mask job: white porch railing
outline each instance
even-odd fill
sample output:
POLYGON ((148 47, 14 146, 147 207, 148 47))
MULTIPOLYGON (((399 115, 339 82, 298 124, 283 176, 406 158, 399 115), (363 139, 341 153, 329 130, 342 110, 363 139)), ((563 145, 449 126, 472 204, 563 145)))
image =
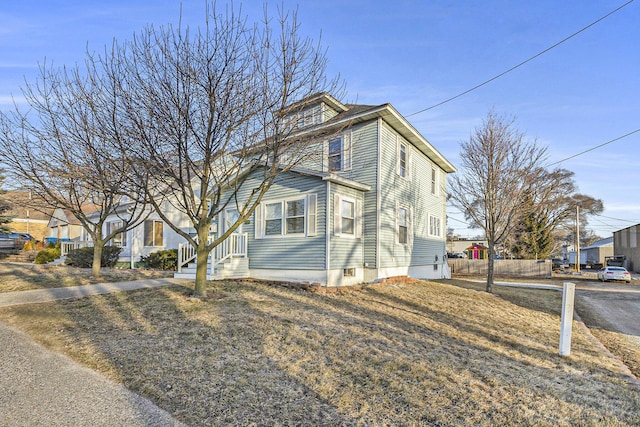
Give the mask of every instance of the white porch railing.
POLYGON ((72 250, 93 246, 93 242, 91 241, 71 241, 69 242, 61 242, 61 247, 60 245, 61 252, 61 256, 65 256, 72 250))
MULTIPOLYGON (((248 236, 246 232, 241 234, 232 234, 220 244, 213 249, 209 255, 208 260, 209 274, 213 275, 215 271, 215 267, 228 259, 235 257, 247 257, 247 244, 248 236)), ((196 258, 196 249, 189 244, 181 244, 178 245, 178 264, 177 269, 180 273, 183 267, 187 265, 196 258)))

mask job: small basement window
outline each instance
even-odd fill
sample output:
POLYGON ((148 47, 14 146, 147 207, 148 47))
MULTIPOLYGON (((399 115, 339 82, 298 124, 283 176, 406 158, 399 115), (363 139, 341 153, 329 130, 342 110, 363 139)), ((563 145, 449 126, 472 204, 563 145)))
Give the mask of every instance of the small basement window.
POLYGON ((356 273, 356 269, 354 268, 346 268, 345 270, 344 268, 343 275, 345 277, 355 277, 356 273))

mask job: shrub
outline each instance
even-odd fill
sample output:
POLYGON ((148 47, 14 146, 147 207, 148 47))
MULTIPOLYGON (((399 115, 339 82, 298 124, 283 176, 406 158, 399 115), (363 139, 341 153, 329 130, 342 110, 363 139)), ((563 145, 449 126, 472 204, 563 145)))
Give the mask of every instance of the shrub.
POLYGON ((151 253, 147 256, 142 256, 140 260, 140 264, 145 268, 154 269, 159 269, 167 271, 175 271, 177 268, 177 249, 170 249, 166 250, 163 250, 151 253))
POLYGON ((38 252, 34 261, 35 264, 45 264, 53 261, 61 256, 60 248, 52 247, 50 248, 44 249, 38 252))
MULTIPOLYGON (((68 253, 65 263, 66 265, 84 268, 91 268, 93 263, 94 247, 87 247, 73 250, 68 253)), ((122 248, 115 246, 105 246, 103 249, 101 259, 101 267, 114 267, 122 250, 122 248)))

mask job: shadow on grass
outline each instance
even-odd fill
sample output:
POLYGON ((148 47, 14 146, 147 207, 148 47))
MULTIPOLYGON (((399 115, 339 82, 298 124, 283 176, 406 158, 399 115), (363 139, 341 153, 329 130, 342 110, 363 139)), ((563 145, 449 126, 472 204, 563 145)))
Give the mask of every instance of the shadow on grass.
POLYGON ((24 264, 4 263, 0 262, 0 275, 2 279, 0 283, 0 293, 15 292, 28 290, 60 288, 102 283, 166 277, 171 277, 174 272, 169 272, 149 270, 138 270, 103 268, 101 278, 91 277, 91 268, 83 268, 64 266, 32 264, 24 264))
POLYGON ((555 338, 536 332, 530 325, 532 317, 544 329, 557 320, 545 311, 525 310, 493 296, 445 285, 425 283, 396 287, 368 288, 361 292, 321 295, 256 283, 212 282, 208 301, 190 298, 191 289, 179 286, 135 291, 41 305, 0 309, 13 323, 31 324, 31 333, 55 348, 62 349, 87 365, 123 382, 127 387, 147 397, 189 425, 387 425, 462 424, 471 425, 524 424, 531 425, 582 424, 592 419, 611 424, 630 425, 638 423, 639 398, 585 347, 578 346, 575 359, 564 360, 555 355, 555 338), (503 310, 515 320, 508 324, 501 320, 503 310))
POLYGON ((127 388, 148 398, 188 425, 261 425, 267 419, 278 425, 322 424, 327 421, 333 425, 348 425, 353 424, 312 391, 276 367, 263 352, 260 330, 236 319, 238 310, 244 316, 250 308, 242 300, 221 295, 206 301, 191 298, 191 289, 179 285, 166 288, 117 293, 52 303, 43 311, 43 305, 6 308, 15 319, 27 319, 39 329, 28 332, 39 337, 47 345, 71 355, 74 359, 123 383, 127 388))

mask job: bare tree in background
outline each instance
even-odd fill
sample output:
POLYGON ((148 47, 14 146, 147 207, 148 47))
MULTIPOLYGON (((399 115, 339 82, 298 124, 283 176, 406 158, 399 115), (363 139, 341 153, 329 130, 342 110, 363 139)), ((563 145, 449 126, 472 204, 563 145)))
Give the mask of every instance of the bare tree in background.
POLYGON ((587 195, 579 193, 573 179, 574 173, 565 169, 558 168, 553 170, 540 170, 537 174, 537 178, 524 193, 524 200, 525 208, 511 238, 510 249, 517 258, 532 259, 547 258, 553 251, 557 252, 567 230, 574 230, 576 207, 580 207, 580 222, 582 226, 586 226, 588 216, 601 213, 603 209, 602 201, 587 195))
POLYGON ((120 79, 128 94, 125 120, 128 125, 139 161, 137 170, 153 176, 153 188, 148 193, 149 201, 163 221, 196 248, 197 268, 194 293, 198 296, 206 296, 207 261, 209 253, 250 217, 276 178, 310 156, 322 154, 305 140, 294 138, 296 114, 304 109, 305 102, 294 103, 319 92, 331 92, 339 89, 337 79, 325 80, 326 57, 324 51, 310 39, 301 37, 295 12, 280 11, 277 19, 273 20, 265 13, 264 23, 250 25, 242 15, 229 7, 221 14, 213 6, 207 9, 205 26, 195 30, 179 27, 145 28, 132 41, 117 47, 121 59, 107 67, 115 80, 120 79), (237 219, 212 240, 210 230, 214 218, 229 207, 237 209, 237 219), (188 217, 188 226, 168 214, 167 204, 188 217))
MULTIPOLYGON (((41 66, 39 77, 35 83, 27 84, 23 92, 30 109, 27 113, 16 107, 13 112, 0 114, 0 148, 4 154, 2 160, 11 178, 19 187, 31 190, 35 200, 44 200, 50 207, 65 209, 77 218, 93 241, 94 251, 92 275, 99 278, 103 247, 119 233, 123 233, 140 223, 148 213, 138 197, 131 198, 131 163, 118 147, 131 145, 119 121, 122 94, 120 86, 104 78, 104 74, 88 61, 86 68, 58 69, 41 66), (104 226, 108 216, 120 218, 119 226, 111 227, 107 233, 104 226)), ((33 209, 41 208, 39 203, 33 209)))
POLYGON ((484 120, 482 126, 478 127, 467 142, 461 142, 462 171, 453 176, 450 187, 450 199, 453 205, 462 211, 473 226, 481 228, 485 233, 489 249, 488 269, 486 291, 491 293, 494 280, 494 262, 496 251, 496 246, 504 241, 522 215, 525 208, 524 197, 525 193, 540 176, 541 167, 546 155, 546 149, 533 142, 527 142, 523 134, 514 128, 514 120, 499 116, 491 110, 484 120))
POLYGON ((9 233, 11 230, 8 225, 14 219, 10 216, 3 215, 6 211, 10 210, 11 206, 7 200, 5 200, 3 196, 6 192, 3 186, 5 178, 3 174, 4 174, 4 170, 0 168, 0 233, 9 233))

